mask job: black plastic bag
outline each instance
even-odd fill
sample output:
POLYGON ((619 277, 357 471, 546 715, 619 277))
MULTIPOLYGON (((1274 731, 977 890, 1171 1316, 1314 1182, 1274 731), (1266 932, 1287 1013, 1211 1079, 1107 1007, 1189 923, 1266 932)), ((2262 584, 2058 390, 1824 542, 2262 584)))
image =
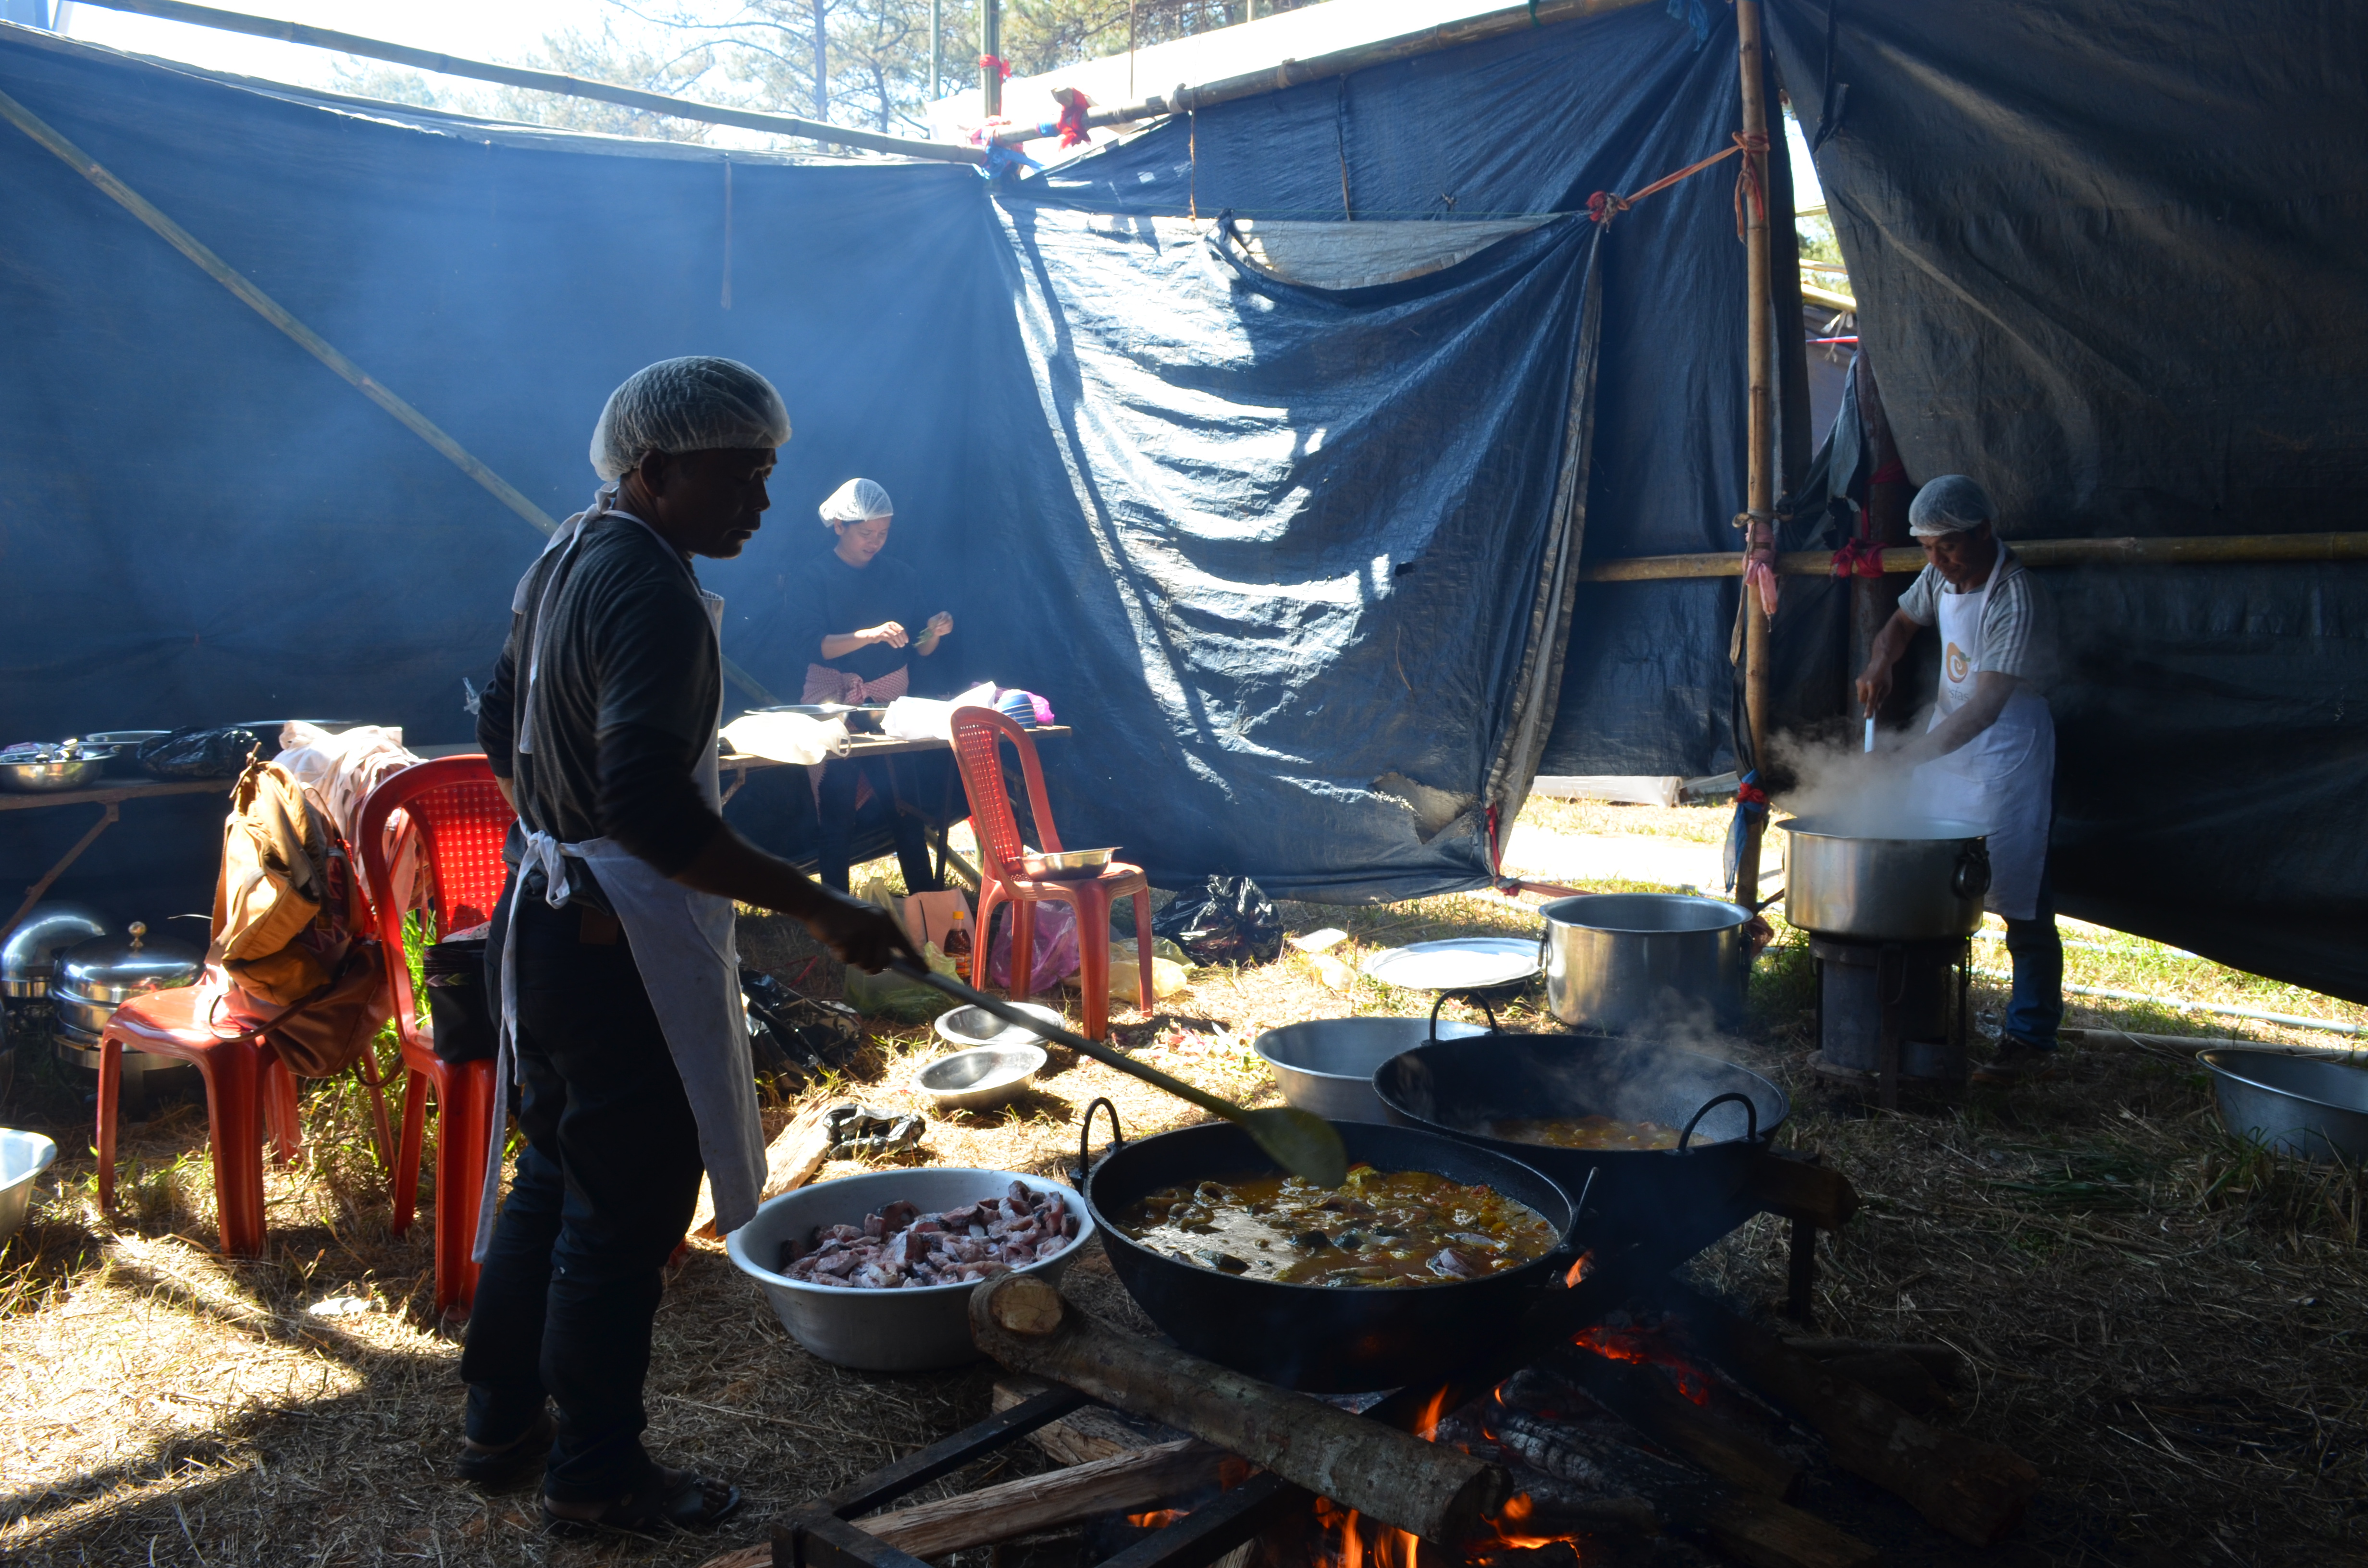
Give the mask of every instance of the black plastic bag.
POLYGON ((432 1050, 440 1060, 450 1062, 494 1059, 497 1054, 498 1020, 492 1004, 486 967, 487 940, 479 937, 446 940, 427 946, 422 953, 422 971, 432 1030, 432 1050))
POLYGON ((758 1076, 807 1081, 847 1065, 866 1042, 861 1017, 844 1005, 803 995, 766 972, 745 966, 740 971, 741 987, 750 1028, 754 1064, 758 1076))
POLYGON ((135 763, 153 777, 169 780, 235 778, 242 773, 250 756, 265 744, 254 731, 240 727, 199 727, 180 729, 141 744, 134 754, 135 763))
POLYGON ((1254 881, 1247 878, 1211 876, 1202 889, 1178 895, 1157 915, 1153 923, 1153 935, 1175 941, 1196 965, 1271 963, 1279 957, 1283 937, 1282 924, 1273 905, 1254 881))

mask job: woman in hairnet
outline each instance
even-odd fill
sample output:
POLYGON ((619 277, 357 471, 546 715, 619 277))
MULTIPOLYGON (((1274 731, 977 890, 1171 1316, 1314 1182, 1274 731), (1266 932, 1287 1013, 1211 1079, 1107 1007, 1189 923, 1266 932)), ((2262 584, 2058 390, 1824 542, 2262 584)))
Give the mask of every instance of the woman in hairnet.
POLYGON ((2062 951, 2046 862, 2051 824, 2055 734, 2044 691, 2053 673, 2054 640, 2048 606, 2034 578, 1996 535, 1994 505, 1969 476, 1945 474, 1922 486, 1910 507, 1910 529, 1929 561, 1875 640, 1856 691, 1865 714, 1874 716, 1891 691, 1893 668, 1921 628, 1937 625, 1942 647, 1936 703, 1928 730, 1909 742, 1902 756, 1915 764, 1910 798, 1929 816, 1985 824, 1992 873, 1985 907, 2003 916, 2013 974, 2010 1001, 1995 1061, 1974 1073, 1976 1082, 1999 1083, 2052 1075, 2062 1010, 2062 951))
POLYGON ((512 622, 479 711, 478 736, 495 778, 518 812, 504 851, 511 870, 494 921, 487 964, 501 1001, 496 1082, 517 1087, 522 1143, 507 1199, 494 1215, 508 1123, 503 1092, 491 1095, 476 1256, 481 1262, 460 1369, 469 1390, 460 1475, 493 1487, 541 1477, 544 1521, 554 1528, 655 1533, 711 1527, 740 1501, 730 1483, 658 1465, 643 1449, 643 1386, 666 1263, 689 1225, 703 1173, 712 1187, 717 1230, 730 1233, 754 1215, 767 1166, 734 944, 735 903, 790 914, 847 961, 874 971, 911 946, 883 912, 828 892, 742 838, 720 818, 716 744, 723 682, 718 637, 723 600, 701 586, 694 560, 735 558, 759 528, 788 415, 774 387, 746 364, 701 356, 651 364, 615 389, 596 425, 590 457, 604 483, 589 508, 568 520, 516 589, 512 622))
MULTIPOLYGON (((893 520, 893 505, 884 487, 867 478, 850 479, 820 505, 819 515, 837 540, 794 585, 789 608, 791 623, 808 657, 803 700, 807 703, 890 701, 908 692, 912 657, 931 657, 954 626, 950 612, 925 615, 918 577, 903 561, 883 553, 893 520)), ((847 890, 852 833, 863 787, 889 805, 890 824, 908 892, 936 887, 919 821, 899 809, 894 778, 882 763, 836 759, 825 765, 817 798, 821 818, 820 874, 825 885, 847 890)))

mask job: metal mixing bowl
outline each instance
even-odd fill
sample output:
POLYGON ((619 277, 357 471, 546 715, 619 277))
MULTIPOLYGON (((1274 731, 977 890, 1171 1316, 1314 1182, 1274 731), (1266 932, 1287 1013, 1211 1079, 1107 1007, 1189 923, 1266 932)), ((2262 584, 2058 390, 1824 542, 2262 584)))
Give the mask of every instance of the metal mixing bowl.
POLYGON ((962 1284, 889 1290, 862 1290, 809 1284, 773 1272, 782 1242, 829 1224, 860 1223, 867 1214, 900 1198, 928 1211, 939 1211, 1006 1194, 1015 1179, 1041 1193, 1059 1192, 1081 1225, 1073 1244, 1052 1256, 1016 1270, 1055 1281, 1096 1232, 1083 1198, 1061 1183, 1022 1174, 972 1168, 887 1169, 816 1184, 768 1200, 746 1225, 728 1235, 727 1251, 734 1263, 763 1290, 787 1331, 808 1351, 826 1361, 860 1369, 886 1371, 927 1370, 963 1365, 982 1358, 971 1338, 968 1312, 973 1285, 962 1284))
POLYGON ((2197 1059, 2211 1072, 2223 1124, 2232 1132, 2259 1139, 2270 1148, 2308 1159, 2334 1157, 2355 1162, 2368 1158, 2368 1068, 2343 1061, 2261 1050, 2222 1049, 2202 1052, 2197 1059))
POLYGON ((117 752, 115 747, 87 746, 68 742, 64 747, 41 747, 28 756, 17 750, 0 759, 0 788, 20 792, 53 792, 94 788, 117 752))
POLYGON ((1021 863, 1024 876, 1053 881, 1085 881, 1099 876, 1117 854, 1116 846, 1106 847, 1050 852, 1029 850, 1023 852, 1021 863))
POLYGON ((919 1075, 919 1086, 932 1097, 939 1112, 986 1108, 1006 1102, 1030 1085, 1050 1059, 1042 1047, 1029 1042, 978 1047, 953 1053, 928 1065, 919 1075))

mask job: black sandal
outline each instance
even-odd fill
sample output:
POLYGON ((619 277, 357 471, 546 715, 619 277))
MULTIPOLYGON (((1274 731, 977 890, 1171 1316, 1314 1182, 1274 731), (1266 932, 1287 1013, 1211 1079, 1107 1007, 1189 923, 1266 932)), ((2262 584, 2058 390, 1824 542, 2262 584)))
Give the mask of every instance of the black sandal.
MULTIPOLYGON (((739 1506, 744 1497, 737 1486, 684 1471, 658 1468, 651 1482, 586 1514, 562 1513, 546 1493, 541 1502, 541 1517, 546 1531, 567 1537, 617 1531, 660 1538, 673 1531, 705 1531, 712 1528, 739 1506)), ((591 1505, 561 1505, 566 1507, 595 1507, 591 1505)))
POLYGON ((517 1484, 545 1467, 555 1432, 554 1423, 547 1406, 525 1433, 507 1444, 489 1448, 464 1437, 462 1452, 453 1469, 461 1481, 496 1491, 517 1484))

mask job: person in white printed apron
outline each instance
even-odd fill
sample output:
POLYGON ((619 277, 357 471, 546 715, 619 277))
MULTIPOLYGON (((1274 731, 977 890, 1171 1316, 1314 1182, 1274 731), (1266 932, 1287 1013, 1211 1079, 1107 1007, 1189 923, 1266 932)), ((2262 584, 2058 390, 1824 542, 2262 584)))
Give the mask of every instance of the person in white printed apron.
MULTIPOLYGON (((786 608, 795 642, 806 653, 802 702, 889 702, 908 693, 911 657, 931 657, 953 630, 953 617, 942 609, 922 619, 923 588, 912 568, 894 556, 882 556, 893 520, 893 504, 884 487, 868 478, 850 479, 821 504, 818 513, 837 540, 793 580, 786 608)), ((848 890, 851 838, 861 791, 866 787, 890 808, 888 819, 908 892, 937 888, 919 821, 897 808, 897 779, 883 760, 862 761, 848 758, 819 764, 815 795, 820 819, 819 877, 827 886, 848 890)))
POLYGON ((1942 648, 1936 704, 1927 731, 1910 741, 1902 754, 1914 764, 1910 798, 1930 817, 1976 822, 1986 826, 1992 879, 1985 907, 2003 917, 2013 977, 2010 999, 1996 1058, 1973 1072, 1975 1082, 1998 1083, 2052 1076, 2062 1013, 2062 950, 2047 866, 2055 736, 2044 691, 2054 674, 2054 641, 2049 607, 2033 576, 1996 535, 1994 506, 1978 483, 1964 475, 1945 475, 1926 483, 1910 506, 1910 528, 1929 561, 1877 638, 1856 690, 1864 712, 1875 715, 1891 690, 1893 668, 1921 629, 1936 625, 1942 648))
POLYGON ((739 1503, 736 1486, 656 1464, 643 1448, 643 1390, 666 1263, 690 1222, 702 1170, 712 1187, 718 1230, 733 1231, 753 1216, 766 1165, 734 945, 735 900, 795 916, 846 961, 874 971, 910 947, 882 912, 831 893, 741 839, 718 816, 716 733, 721 712, 720 598, 700 587, 691 559, 735 557, 759 527, 777 448, 791 433, 780 395, 758 373, 730 359, 684 358, 646 367, 609 396, 590 449, 603 484, 591 506, 564 524, 516 591, 511 631, 481 704, 478 738, 519 816, 505 851, 513 869, 494 922, 487 964, 501 1018, 497 1082, 515 1088, 524 1145, 496 1220, 493 1211, 508 1117, 497 1096, 476 1252, 482 1263, 461 1365, 468 1393, 461 1476, 494 1487, 541 1476, 547 1528, 658 1532, 711 1527, 739 1503))

